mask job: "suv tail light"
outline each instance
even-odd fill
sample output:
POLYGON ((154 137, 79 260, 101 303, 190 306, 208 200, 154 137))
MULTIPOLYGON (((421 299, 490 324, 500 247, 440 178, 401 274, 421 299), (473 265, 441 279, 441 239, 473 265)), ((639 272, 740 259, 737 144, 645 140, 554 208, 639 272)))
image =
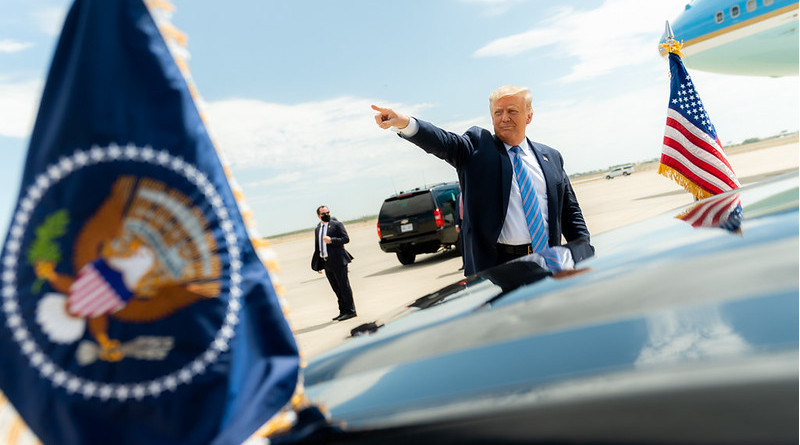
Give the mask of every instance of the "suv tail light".
POLYGON ((434 214, 434 218, 437 228, 442 228, 444 224, 444 223, 441 212, 439 208, 435 208, 433 214, 434 214))
POLYGON ((378 222, 377 225, 377 230, 378 238, 381 239, 382 239, 381 231, 380 226, 380 222, 378 222))

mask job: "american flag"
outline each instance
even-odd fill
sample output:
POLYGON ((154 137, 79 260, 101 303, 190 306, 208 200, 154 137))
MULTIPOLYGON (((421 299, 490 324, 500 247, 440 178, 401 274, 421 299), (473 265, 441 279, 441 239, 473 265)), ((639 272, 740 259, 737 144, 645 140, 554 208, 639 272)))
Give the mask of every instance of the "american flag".
POLYGON ((677 217, 695 227, 699 227, 722 228, 731 232, 737 233, 741 233, 741 225, 743 216, 742 211, 740 192, 733 192, 712 197, 699 202, 677 217))
POLYGON ((681 60, 680 56, 674 53, 669 53, 671 77, 669 104, 661 158, 658 173, 674 180, 699 199, 739 188, 740 184, 721 147, 716 130, 708 115, 692 81, 681 60))

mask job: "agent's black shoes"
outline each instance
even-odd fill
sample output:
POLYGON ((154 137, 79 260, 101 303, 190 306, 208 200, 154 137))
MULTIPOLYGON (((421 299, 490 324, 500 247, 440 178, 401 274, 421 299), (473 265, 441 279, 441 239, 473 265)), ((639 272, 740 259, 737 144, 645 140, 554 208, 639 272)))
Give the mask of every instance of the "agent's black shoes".
POLYGON ((354 312, 351 313, 341 314, 338 316, 333 318, 334 321, 342 321, 347 320, 353 318, 354 318, 358 315, 354 312))

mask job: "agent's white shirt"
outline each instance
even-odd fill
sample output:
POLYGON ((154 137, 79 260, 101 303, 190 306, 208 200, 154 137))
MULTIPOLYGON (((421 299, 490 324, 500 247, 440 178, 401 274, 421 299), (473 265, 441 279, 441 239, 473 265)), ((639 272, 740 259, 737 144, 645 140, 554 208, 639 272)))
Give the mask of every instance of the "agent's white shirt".
POLYGON ((323 259, 327 258, 328 254, 327 249, 327 243, 324 242, 323 237, 327 235, 328 223, 321 222, 321 226, 319 232, 319 237, 318 241, 320 246, 320 255, 323 259))

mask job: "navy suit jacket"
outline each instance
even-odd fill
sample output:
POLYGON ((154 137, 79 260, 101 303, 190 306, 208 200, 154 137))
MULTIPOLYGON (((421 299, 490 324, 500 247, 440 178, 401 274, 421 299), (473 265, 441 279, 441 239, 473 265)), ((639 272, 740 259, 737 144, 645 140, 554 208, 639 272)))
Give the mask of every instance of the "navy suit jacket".
MULTIPOLYGON (((328 224, 327 236, 331 237, 331 243, 327 245, 328 260, 327 261, 329 267, 344 267, 353 259, 352 255, 344 248, 345 244, 349 243, 349 237, 345 228, 344 224, 332 218, 328 224)), ((319 223, 315 229, 315 250, 311 262, 311 266, 314 271, 324 270, 325 264, 320 256, 319 233, 323 223, 319 223)))
MULTIPOLYGON (((469 275, 495 265, 497 260, 496 244, 504 222, 509 200, 513 170, 512 163, 502 142, 488 130, 478 127, 472 127, 463 135, 446 131, 422 120, 417 120, 419 125, 417 134, 407 139, 427 152, 444 160, 456 168, 463 196, 463 222, 462 226, 465 275, 469 275)), ((564 236, 576 262, 594 255, 594 250, 589 243, 589 234, 582 213, 568 177, 563 168, 563 159, 558 150, 526 139, 542 168, 546 184, 548 204, 549 246, 559 246, 564 236)))

